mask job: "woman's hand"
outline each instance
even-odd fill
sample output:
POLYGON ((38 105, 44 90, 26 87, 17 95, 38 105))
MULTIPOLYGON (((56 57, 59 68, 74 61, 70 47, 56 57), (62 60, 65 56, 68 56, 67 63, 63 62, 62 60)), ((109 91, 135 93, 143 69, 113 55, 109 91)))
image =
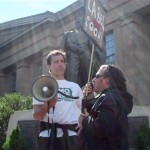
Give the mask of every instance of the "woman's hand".
POLYGON ((89 113, 81 113, 79 117, 79 121, 77 122, 79 122, 78 127, 77 125, 75 129, 78 130, 77 134, 79 137, 79 135, 82 130, 83 129, 82 124, 83 119, 88 117, 89 115, 89 113))
POLYGON ((93 83, 90 82, 86 84, 83 90, 83 93, 84 97, 87 97, 87 99, 92 99, 94 96, 93 83))
POLYGON ((83 128, 82 127, 79 123, 75 128, 77 131, 77 136, 79 136, 81 131, 82 131, 83 128))

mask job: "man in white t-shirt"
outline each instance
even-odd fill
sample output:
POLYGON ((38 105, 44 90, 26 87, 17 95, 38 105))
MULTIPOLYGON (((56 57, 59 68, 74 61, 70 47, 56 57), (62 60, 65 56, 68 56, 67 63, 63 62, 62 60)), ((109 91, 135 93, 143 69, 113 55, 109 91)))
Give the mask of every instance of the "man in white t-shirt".
POLYGON ((77 126, 78 122, 78 117, 80 113, 81 109, 81 104, 83 96, 82 91, 78 84, 74 83, 75 82, 70 82, 64 79, 64 74, 66 66, 65 61, 65 55, 62 51, 58 50, 53 50, 55 51, 50 52, 47 57, 47 65, 50 73, 53 78, 56 79, 57 83, 58 83, 59 91, 63 93, 69 97, 63 95, 58 92, 57 96, 48 102, 41 102, 33 98, 33 115, 36 120, 40 120, 40 132, 39 134, 37 150, 78 150, 80 149, 79 138, 77 135, 75 128, 77 126), (73 98, 78 97, 80 98, 75 99, 73 98))

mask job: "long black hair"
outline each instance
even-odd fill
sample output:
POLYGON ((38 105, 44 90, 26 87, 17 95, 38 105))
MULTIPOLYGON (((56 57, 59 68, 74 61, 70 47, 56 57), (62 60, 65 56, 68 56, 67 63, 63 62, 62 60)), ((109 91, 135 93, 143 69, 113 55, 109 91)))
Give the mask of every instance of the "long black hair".
POLYGON ((111 64, 112 65, 103 65, 107 67, 103 70, 103 77, 108 77, 110 80, 110 86, 116 88, 121 91, 127 91, 126 83, 127 81, 125 78, 123 73, 120 68, 116 66, 111 64))

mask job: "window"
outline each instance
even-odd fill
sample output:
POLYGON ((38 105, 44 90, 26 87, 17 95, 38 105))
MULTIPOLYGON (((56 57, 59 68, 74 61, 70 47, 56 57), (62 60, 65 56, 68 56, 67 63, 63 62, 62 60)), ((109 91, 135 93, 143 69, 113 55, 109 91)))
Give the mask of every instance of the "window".
POLYGON ((105 37, 106 42, 105 40, 106 48, 106 63, 109 64, 115 64, 115 50, 114 39, 114 35, 113 31, 109 32, 108 32, 105 37))

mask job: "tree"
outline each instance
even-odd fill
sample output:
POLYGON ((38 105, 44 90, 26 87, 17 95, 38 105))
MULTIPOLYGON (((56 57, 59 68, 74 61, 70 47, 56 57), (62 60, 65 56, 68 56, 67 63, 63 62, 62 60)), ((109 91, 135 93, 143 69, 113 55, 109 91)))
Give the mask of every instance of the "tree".
POLYGON ((17 125, 17 128, 13 130, 9 137, 3 145, 4 150, 27 150, 27 146, 23 137, 21 134, 19 127, 17 125))
POLYGON ((31 109, 32 107, 32 98, 29 96, 26 97, 22 95, 19 93, 10 93, 6 94, 2 97, 0 97, 0 136, 1 134, 0 139, 0 149, 3 147, 1 147, 5 141, 6 137, 6 133, 7 129, 10 116, 10 115, 14 113, 14 111, 23 110, 31 109))
POLYGON ((147 146, 150 146, 150 131, 149 127, 145 124, 142 124, 139 129, 137 133, 134 138, 134 143, 135 147, 138 147, 136 148, 143 150, 144 148, 145 150, 147 146))

